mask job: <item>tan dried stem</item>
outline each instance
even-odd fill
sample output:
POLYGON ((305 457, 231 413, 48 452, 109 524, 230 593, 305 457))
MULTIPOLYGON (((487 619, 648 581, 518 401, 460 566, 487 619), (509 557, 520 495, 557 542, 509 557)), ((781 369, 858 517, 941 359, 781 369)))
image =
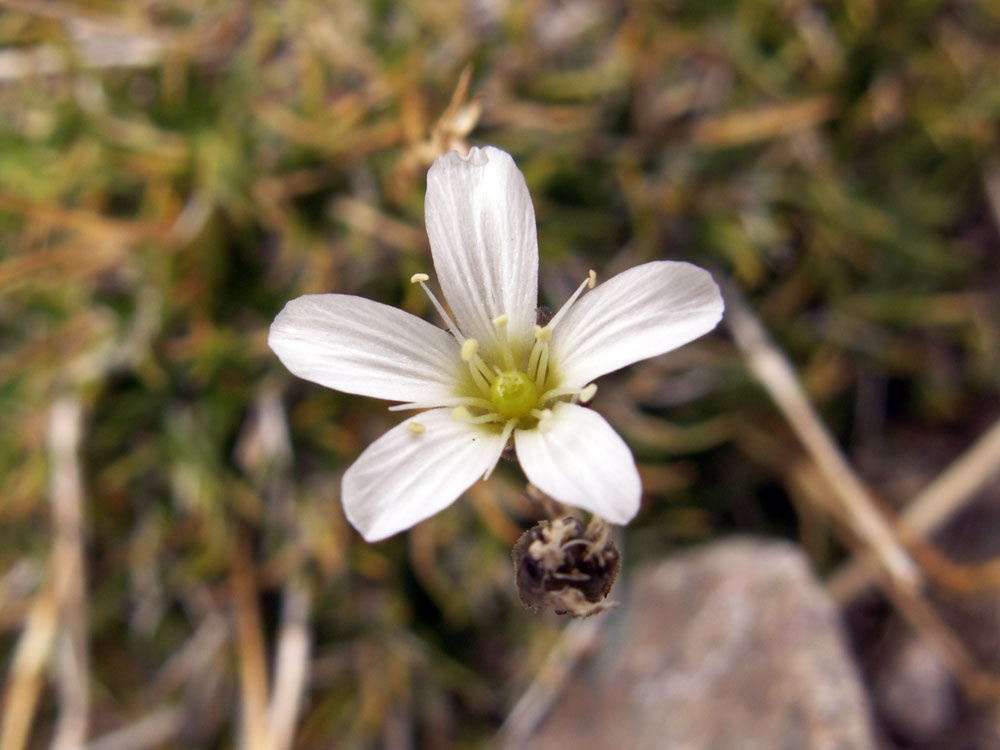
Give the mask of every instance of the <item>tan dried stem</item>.
MULTIPOLYGON (((273 669, 274 679, 266 715, 268 740, 273 750, 289 750, 294 744, 295 732, 305 691, 308 685, 312 636, 309 625, 312 603, 311 591, 304 576, 299 573, 291 573, 282 586, 282 607, 275 647, 273 669)), ((258 485, 266 498, 269 512, 286 533, 286 543, 293 547, 300 544, 289 476, 292 454, 286 417, 279 390, 269 386, 258 398, 253 415, 237 446, 237 459, 258 485)))
POLYGON ((43 671, 55 647, 55 674, 59 699, 55 731, 50 746, 55 749, 82 747, 86 738, 89 719, 89 690, 90 674, 86 621, 87 605, 83 548, 83 480, 78 457, 82 426, 82 406, 78 400, 67 397, 57 400, 51 407, 47 429, 50 479, 49 495, 54 525, 53 546, 48 565, 48 582, 37 595, 30 609, 13 657, 3 704, 3 722, 0 731, 0 750, 21 750, 26 746, 43 682, 43 671))
POLYGON ((737 290, 730 285, 727 290, 727 320, 731 333, 749 368, 769 393, 809 455, 837 503, 834 514, 841 519, 871 558, 878 583, 903 617, 933 647, 937 649, 968 694, 979 699, 996 698, 997 680, 980 670, 965 645, 944 622, 923 595, 921 572, 894 530, 891 522, 879 510, 875 500, 845 458, 809 400, 787 358, 770 340, 765 330, 737 290))
POLYGON ((236 642, 240 681, 241 718, 239 747, 245 750, 274 750, 268 729, 267 712, 268 681, 265 654, 265 647, 259 614, 257 596, 257 577, 248 540, 244 536, 238 544, 233 563, 231 582, 231 592, 235 610, 236 642))
POLYGON ((852 529, 876 557, 882 571, 896 585, 915 592, 922 583, 920 571, 895 534, 889 522, 879 510, 875 500, 851 467, 808 398, 787 358, 770 340, 762 325, 734 288, 730 287, 727 293, 727 319, 731 333, 749 368, 771 396, 843 507, 845 517, 852 529))
MULTIPOLYGON (((965 452, 923 490, 913 498, 900 515, 900 529, 908 545, 920 545, 921 538, 934 532, 966 505, 985 484, 1000 473, 1000 419, 965 452)), ((847 562, 829 578, 828 585, 832 595, 842 604, 848 604, 872 585, 871 563, 868 556, 862 555, 847 562)), ((923 545, 922 563, 926 557, 933 567, 946 570, 948 563, 935 556, 937 552, 923 545)), ((960 588, 959 576, 955 576, 953 587, 960 588)))
POLYGON ((58 609, 54 586, 51 580, 36 596, 29 611, 14 653, 3 698, 2 726, 0 726, 0 750, 23 750, 27 743, 43 683, 42 673, 52 648, 57 628, 58 609))
POLYGON ((79 456, 83 410, 78 399, 66 397, 56 401, 51 410, 48 428, 51 484, 50 493, 55 534, 52 558, 52 565, 59 616, 56 657, 56 676, 59 699, 59 709, 54 736, 50 745, 53 750, 74 750, 84 744, 88 730, 90 666, 87 642, 87 597, 85 580, 83 482, 79 456))
POLYGON ((563 630, 532 682, 518 700, 502 725, 491 746, 499 750, 512 750, 525 747, 535 730, 542 722, 558 699, 577 664, 596 648, 601 635, 603 621, 598 618, 571 621, 563 630))

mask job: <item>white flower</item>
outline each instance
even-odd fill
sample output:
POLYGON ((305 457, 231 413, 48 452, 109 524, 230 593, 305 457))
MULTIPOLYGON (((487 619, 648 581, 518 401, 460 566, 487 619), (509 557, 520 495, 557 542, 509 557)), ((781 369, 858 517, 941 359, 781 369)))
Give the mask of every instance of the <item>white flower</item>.
POLYGON ((434 266, 454 321, 425 286, 426 274, 415 275, 448 325, 449 332, 396 308, 354 296, 336 294, 306 295, 289 302, 270 326, 269 345, 294 375, 343 392, 402 402, 390 409, 427 409, 389 431, 367 448, 343 476, 342 498, 347 518, 369 542, 380 540, 407 529, 448 506, 480 477, 487 477, 511 440, 527 479, 556 500, 591 511, 613 523, 626 524, 638 511, 642 485, 629 448, 601 416, 580 404, 594 395, 593 379, 632 363, 670 351, 715 328, 724 310, 719 290, 707 272, 687 263, 660 261, 633 267, 595 288, 593 271, 546 326, 536 326, 538 255, 534 211, 524 179, 508 153, 489 147, 472 149, 466 158, 453 151, 439 158, 429 170, 425 212, 434 266))

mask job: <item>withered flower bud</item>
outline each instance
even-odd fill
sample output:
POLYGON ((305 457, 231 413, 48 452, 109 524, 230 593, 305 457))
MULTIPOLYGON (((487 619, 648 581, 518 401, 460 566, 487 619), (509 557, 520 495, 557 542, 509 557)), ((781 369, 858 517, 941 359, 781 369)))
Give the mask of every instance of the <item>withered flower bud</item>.
POLYGON ((536 611, 551 608, 558 614, 568 614, 574 617, 586 617, 615 608, 618 603, 605 601, 615 581, 621 566, 621 557, 603 520, 595 519, 585 528, 582 522, 571 516, 552 521, 542 521, 521 535, 512 552, 516 583, 521 601, 527 607, 536 611))

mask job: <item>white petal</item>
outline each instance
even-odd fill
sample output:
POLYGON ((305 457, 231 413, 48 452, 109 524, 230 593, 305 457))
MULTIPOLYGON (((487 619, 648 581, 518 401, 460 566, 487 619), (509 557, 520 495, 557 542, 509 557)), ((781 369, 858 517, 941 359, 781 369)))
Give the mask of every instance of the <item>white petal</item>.
POLYGON ((425 207, 425 218, 435 269, 442 289, 460 328, 466 336, 476 338, 489 357, 495 357, 496 333, 492 320, 504 314, 509 316, 508 332, 516 351, 528 349, 533 341, 538 282, 538 251, 534 211, 525 181, 510 155, 493 147, 474 148, 466 158, 453 151, 439 157, 429 170, 425 207))
POLYGON ((668 352, 712 330, 721 318, 724 306, 719 290, 708 272, 696 266, 681 262, 657 261, 634 267, 614 277, 583 296, 557 325, 551 343, 551 360, 560 378, 560 386, 580 387, 600 376, 635 362, 668 352))
POLYGON ((450 505, 470 486, 497 463, 503 448, 501 436, 475 425, 453 420, 450 409, 435 409, 412 417, 394 428, 370 445, 344 474, 342 482, 342 500, 347 518, 368 542, 378 541, 411 527, 450 505), (413 423, 424 425, 424 431, 418 434, 409 427, 413 423))
POLYGON ((515 445, 519 461, 528 479, 541 490, 560 502, 585 509, 617 524, 625 524, 634 517, 640 505, 641 483, 631 452, 622 439, 600 415, 588 408, 562 402, 554 407, 548 430, 515 430, 515 445))
POLYGON ((389 400, 442 403, 455 395, 462 370, 458 344, 450 334, 424 320, 398 309, 359 297, 335 294, 302 296, 287 303, 271 325, 268 343, 288 369, 297 376, 339 391, 389 400))

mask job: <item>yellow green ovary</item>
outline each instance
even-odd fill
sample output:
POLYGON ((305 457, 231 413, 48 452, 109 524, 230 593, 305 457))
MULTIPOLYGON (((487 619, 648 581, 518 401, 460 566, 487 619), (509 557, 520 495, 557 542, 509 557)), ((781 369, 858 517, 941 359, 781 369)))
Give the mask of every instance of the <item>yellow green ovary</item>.
POLYGON ((524 372, 506 371, 497 374, 490 388, 490 400, 499 414, 506 418, 515 418, 527 416, 537 406, 539 394, 535 384, 524 372))

